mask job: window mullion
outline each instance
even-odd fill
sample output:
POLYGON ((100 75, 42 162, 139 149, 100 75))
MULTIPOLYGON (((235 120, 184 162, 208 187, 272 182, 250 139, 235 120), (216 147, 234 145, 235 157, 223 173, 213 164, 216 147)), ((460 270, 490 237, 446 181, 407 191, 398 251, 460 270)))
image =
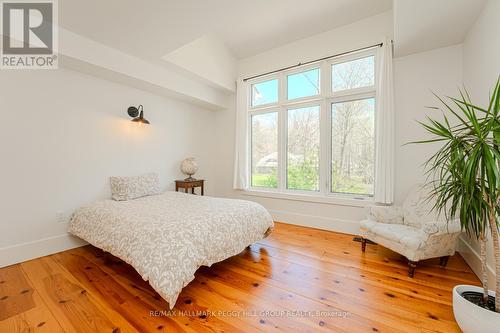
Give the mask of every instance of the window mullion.
MULTIPOLYGON (((329 148, 328 139, 328 114, 327 101, 323 98, 320 104, 320 166, 319 185, 319 189, 320 193, 324 194, 328 194, 328 175, 329 171, 328 156, 328 146, 329 148)), ((325 62, 321 65, 321 92, 323 97, 331 90, 330 85, 331 77, 329 69, 329 64, 325 62)))

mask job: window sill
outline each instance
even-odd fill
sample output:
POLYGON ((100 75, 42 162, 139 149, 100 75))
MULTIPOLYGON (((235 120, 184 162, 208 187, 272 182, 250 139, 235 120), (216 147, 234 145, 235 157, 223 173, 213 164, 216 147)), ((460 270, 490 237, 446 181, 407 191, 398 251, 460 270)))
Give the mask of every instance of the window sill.
POLYGON ((362 207, 366 207, 375 203, 371 197, 354 197, 346 195, 347 196, 336 196, 332 195, 328 196, 320 195, 312 195, 301 193, 290 193, 267 191, 263 190, 249 189, 243 191, 243 195, 263 197, 276 199, 280 199, 298 201, 318 203, 337 205, 343 206, 362 207))

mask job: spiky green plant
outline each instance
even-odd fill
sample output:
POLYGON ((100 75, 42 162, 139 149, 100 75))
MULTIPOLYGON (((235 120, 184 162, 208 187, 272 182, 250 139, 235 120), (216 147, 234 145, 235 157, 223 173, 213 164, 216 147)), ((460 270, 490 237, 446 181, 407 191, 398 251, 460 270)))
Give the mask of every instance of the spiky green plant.
POLYGON ((469 235, 478 239, 481 245, 482 275, 485 303, 487 300, 486 243, 488 235, 488 229, 493 242, 495 261, 496 279, 495 288, 496 292, 495 307, 496 312, 500 312, 500 252, 498 231, 499 225, 498 217, 500 212, 500 154, 499 150, 500 142, 500 76, 487 106, 483 108, 473 104, 466 90, 460 90, 460 98, 449 97, 445 100, 436 95, 442 106, 433 108, 442 111, 443 119, 438 121, 427 116, 427 122, 419 122, 433 137, 427 140, 418 141, 414 143, 426 144, 440 142, 442 146, 425 164, 427 176, 427 182, 431 189, 430 197, 435 201, 434 209, 439 213, 445 213, 449 219, 459 218, 462 227, 469 235))

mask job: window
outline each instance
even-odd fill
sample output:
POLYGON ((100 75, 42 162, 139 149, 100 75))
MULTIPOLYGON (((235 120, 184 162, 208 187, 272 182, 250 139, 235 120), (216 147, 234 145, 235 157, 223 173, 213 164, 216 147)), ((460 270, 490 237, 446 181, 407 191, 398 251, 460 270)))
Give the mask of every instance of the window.
POLYGON ((310 66, 281 72, 272 76, 253 81, 251 85, 251 96, 248 107, 249 120, 251 125, 249 139, 250 155, 250 187, 272 192, 299 193, 322 196, 344 196, 367 197, 372 196, 374 192, 375 132, 375 107, 376 103, 375 70, 376 59, 374 49, 316 63, 310 66))
POLYGON ((311 96, 317 95, 320 93, 319 70, 318 68, 307 71, 293 74, 287 76, 287 94, 288 100, 291 100, 311 96))
POLYGON ((319 191, 319 168, 320 146, 320 106, 314 106, 288 110, 287 135, 287 189, 315 191, 319 191))
POLYGON ((334 103, 331 104, 331 127, 332 138, 331 146, 332 150, 331 155, 331 191, 335 193, 364 194, 373 195, 374 173, 374 119, 375 103, 374 98, 365 99, 334 103))
POLYGON ((270 80, 251 85, 251 93, 252 101, 251 105, 254 106, 264 105, 278 102, 278 79, 273 79, 275 80, 270 80))
POLYGON ((339 91, 369 86, 373 86, 374 82, 374 56, 371 56, 355 60, 334 64, 332 66, 332 91, 339 91))
POLYGON ((269 113, 252 115, 251 128, 252 153, 251 184, 254 187, 260 187, 277 188, 278 158, 278 141, 277 112, 271 112, 269 113))

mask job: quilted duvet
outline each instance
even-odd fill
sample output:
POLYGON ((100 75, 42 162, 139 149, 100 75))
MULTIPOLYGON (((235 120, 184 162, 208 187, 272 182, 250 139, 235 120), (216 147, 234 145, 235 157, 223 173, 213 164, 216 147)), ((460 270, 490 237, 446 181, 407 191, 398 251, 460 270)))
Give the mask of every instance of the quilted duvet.
POLYGON ((133 266, 142 277, 173 307, 182 288, 194 279, 194 273, 202 265, 209 266, 239 253, 247 246, 265 237, 274 227, 273 221, 270 215, 261 205, 249 201, 198 196, 175 192, 166 192, 162 194, 150 196, 128 201, 116 201, 110 200, 100 201, 78 209, 74 214, 70 223, 69 232, 83 239, 91 244, 120 258, 133 266))

